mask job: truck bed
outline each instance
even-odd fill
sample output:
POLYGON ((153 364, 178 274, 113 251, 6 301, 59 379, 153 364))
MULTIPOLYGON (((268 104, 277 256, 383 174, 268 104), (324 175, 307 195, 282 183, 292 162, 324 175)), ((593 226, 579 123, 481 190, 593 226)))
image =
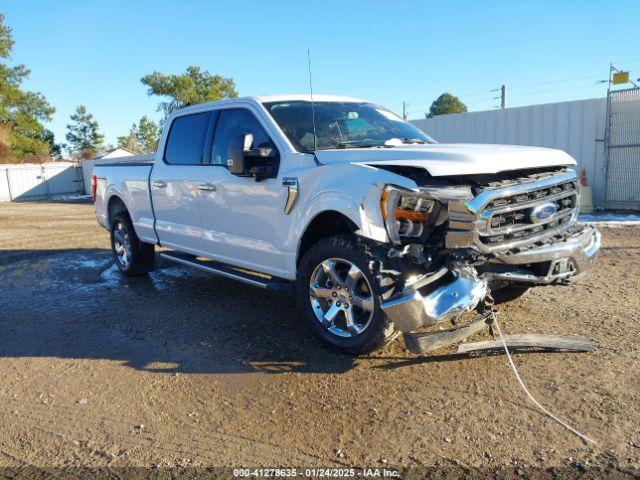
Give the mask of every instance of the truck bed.
POLYGON ((109 200, 115 195, 124 201, 128 207, 128 211, 137 234, 142 240, 151 243, 156 243, 157 239, 154 229, 154 218, 150 195, 149 180, 153 165, 153 161, 145 162, 117 162, 95 165, 93 173, 96 177, 98 182, 95 204, 95 209, 99 224, 106 228, 110 228, 109 209, 109 200))
POLYGON ((94 166, 94 169, 99 166, 102 167, 108 167, 131 166, 144 166, 153 165, 154 161, 152 160, 147 160, 149 161, 131 162, 124 161, 118 162, 117 161, 110 163, 102 163, 94 166))

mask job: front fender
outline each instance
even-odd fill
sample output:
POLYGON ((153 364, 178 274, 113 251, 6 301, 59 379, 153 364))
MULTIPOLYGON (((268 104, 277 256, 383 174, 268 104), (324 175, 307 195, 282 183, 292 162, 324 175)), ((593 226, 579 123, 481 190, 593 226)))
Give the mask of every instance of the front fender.
POLYGON ((409 189, 416 188, 415 182, 409 179, 385 170, 359 164, 344 163, 346 164, 325 165, 311 171, 310 174, 300 179, 300 200, 291 213, 295 216, 285 247, 285 271, 295 272, 297 252, 300 240, 314 218, 323 212, 334 211, 343 215, 356 225, 356 234, 384 243, 389 241, 380 207, 380 198, 385 185, 392 184, 409 189))

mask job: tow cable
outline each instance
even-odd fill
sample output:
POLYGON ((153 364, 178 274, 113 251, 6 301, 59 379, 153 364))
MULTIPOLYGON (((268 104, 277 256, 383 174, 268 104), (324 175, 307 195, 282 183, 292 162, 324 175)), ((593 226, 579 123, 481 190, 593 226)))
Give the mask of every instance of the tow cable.
POLYGON ((580 432, 569 424, 552 413, 541 404, 531 393, 523 381, 515 365, 504 337, 501 331, 494 306, 493 305, 493 299, 489 296, 490 302, 486 304, 490 310, 491 314, 491 322, 489 325, 492 331, 494 325, 508 360, 508 363, 512 370, 521 388, 532 402, 537 406, 539 410, 577 436, 587 443, 597 444, 597 442, 589 437, 580 432))

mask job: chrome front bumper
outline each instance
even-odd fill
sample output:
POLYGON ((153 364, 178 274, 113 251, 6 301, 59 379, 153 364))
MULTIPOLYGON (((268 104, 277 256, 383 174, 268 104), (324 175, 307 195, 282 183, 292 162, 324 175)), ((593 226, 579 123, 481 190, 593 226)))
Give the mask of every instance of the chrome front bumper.
POLYGON ((601 235, 594 226, 581 226, 567 232, 563 239, 554 239, 553 243, 514 253, 505 254, 495 258, 480 274, 472 267, 460 264, 452 265, 448 272, 450 276, 446 281, 438 273, 432 276, 438 278, 417 288, 409 287, 397 297, 383 303, 380 307, 394 324, 396 329, 402 332, 410 332, 425 326, 438 324, 455 318, 474 309, 486 296, 489 290, 488 284, 492 281, 522 282, 536 285, 566 282, 569 278, 583 273, 593 265, 600 247, 601 235), (537 264, 548 265, 548 272, 543 275, 533 273, 526 268, 537 264), (492 266, 499 269, 491 270, 492 266))
POLYGON ((554 240, 547 245, 532 248, 518 252, 509 252, 498 256, 491 261, 492 265, 502 266, 501 271, 486 271, 483 275, 485 279, 536 284, 549 284, 567 280, 583 273, 589 269, 594 263, 601 244, 601 234, 593 225, 573 227, 575 230, 567 232, 562 239, 554 240), (535 273, 521 266, 549 263, 548 271, 543 274, 535 273), (513 269, 505 269, 504 266, 513 266, 513 269))
POLYGON ((437 280, 432 283, 420 288, 409 288, 398 297, 383 303, 381 307, 390 320, 394 323, 395 329, 406 333, 427 326, 436 324, 453 319, 475 308, 485 297, 488 291, 487 280, 479 277, 472 267, 455 265, 449 270, 451 277, 442 285, 433 287, 437 280))

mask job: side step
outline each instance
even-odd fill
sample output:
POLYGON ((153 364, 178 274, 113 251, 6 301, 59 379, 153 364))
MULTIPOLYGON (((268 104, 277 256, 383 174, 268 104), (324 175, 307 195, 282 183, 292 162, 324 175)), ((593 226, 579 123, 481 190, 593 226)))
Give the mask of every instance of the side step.
POLYGON ((261 288, 287 292, 293 292, 293 285, 290 281, 258 272, 227 265, 201 257, 197 257, 192 255, 173 251, 168 251, 164 252, 160 252, 160 257, 168 261, 196 268, 212 274, 229 278, 261 288))

